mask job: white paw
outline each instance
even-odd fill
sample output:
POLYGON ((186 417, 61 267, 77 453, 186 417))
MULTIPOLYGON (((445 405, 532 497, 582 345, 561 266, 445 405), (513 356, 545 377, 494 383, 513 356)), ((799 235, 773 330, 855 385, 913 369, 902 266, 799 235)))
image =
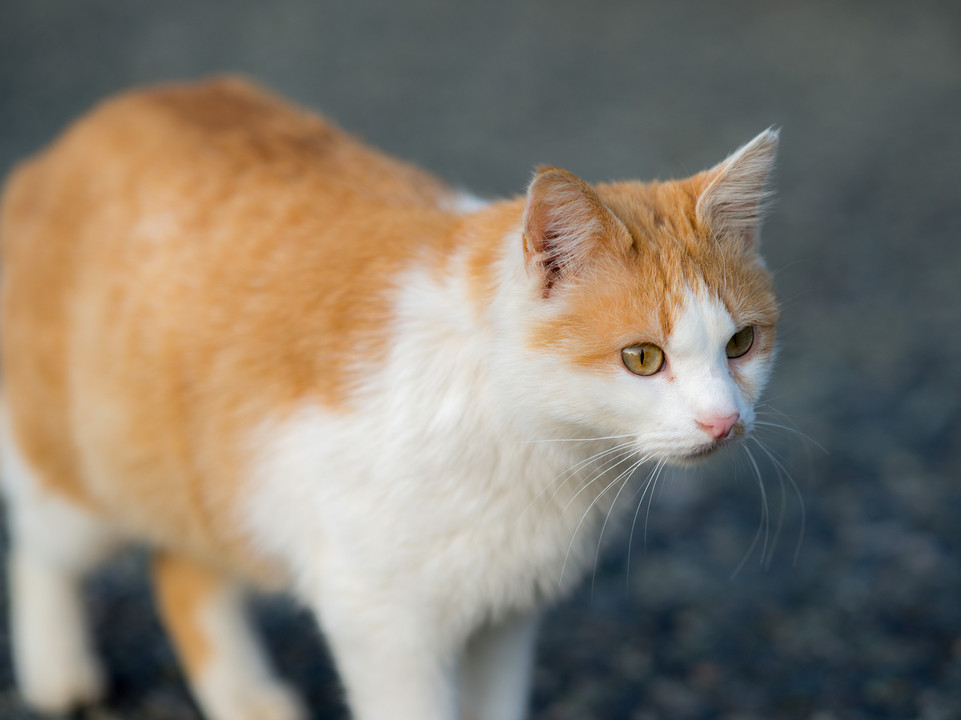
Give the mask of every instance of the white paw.
POLYGON ((45 663, 21 668, 18 674, 18 685, 26 703, 32 708, 44 714, 65 714, 79 707, 95 703, 104 697, 106 690, 106 676, 99 662, 93 657, 82 659, 61 657, 52 657, 45 663))
POLYGON ((201 704, 212 720, 305 720, 309 717, 306 708, 298 693, 289 686, 278 681, 268 681, 264 680, 247 686, 235 687, 230 692, 222 683, 215 693, 203 693, 200 698, 201 704))

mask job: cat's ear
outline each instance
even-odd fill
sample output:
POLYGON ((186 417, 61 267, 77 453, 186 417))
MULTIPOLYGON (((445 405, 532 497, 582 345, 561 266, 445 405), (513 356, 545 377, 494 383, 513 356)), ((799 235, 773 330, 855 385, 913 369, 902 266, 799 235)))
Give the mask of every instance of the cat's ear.
POLYGON ((768 129, 739 149, 718 165, 702 174, 710 181, 700 195, 696 206, 697 218, 711 228, 717 236, 738 237, 756 248, 767 199, 772 197, 765 187, 772 169, 778 143, 778 130, 768 129))
POLYGON ((591 186, 570 172, 555 167, 544 167, 539 169, 528 189, 523 234, 525 261, 528 272, 540 279, 546 297, 557 284, 576 276, 586 268, 604 247, 612 244, 630 246, 630 235, 624 226, 602 202, 591 186))

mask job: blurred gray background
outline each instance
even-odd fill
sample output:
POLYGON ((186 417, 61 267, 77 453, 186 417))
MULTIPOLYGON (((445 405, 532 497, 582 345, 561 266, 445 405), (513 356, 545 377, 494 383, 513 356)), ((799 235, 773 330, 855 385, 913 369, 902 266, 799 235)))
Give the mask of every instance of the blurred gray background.
MULTIPOLYGON (((107 94, 140 83, 232 71, 246 73, 384 148, 485 196, 520 193, 535 165, 550 162, 591 180, 683 176, 713 164, 768 125, 783 128, 776 183, 779 201, 764 230, 764 250, 785 306, 780 359, 762 411, 786 429, 767 428, 758 433, 796 482, 804 505, 776 465, 755 447, 770 508, 768 529, 754 472, 741 451, 664 483, 648 518, 643 507, 637 532, 616 537, 582 591, 545 618, 532 717, 543 720, 960 718, 961 705, 961 437, 961 6, 956 2, 650 2, 594 0, 444 2, 440 0, 184 2, 5 0, 0 1, 0 172, 49 141, 69 120, 107 94)), ((83 718, 197 718, 171 651, 157 625, 140 554, 131 553, 91 581, 89 598, 115 689, 110 702, 84 713, 83 718)), ((277 600, 258 600, 258 615, 283 671, 307 693, 318 718, 346 717, 322 641, 304 612, 277 600)), ((0 636, 0 718, 27 717, 12 687, 5 630, 0 636)))

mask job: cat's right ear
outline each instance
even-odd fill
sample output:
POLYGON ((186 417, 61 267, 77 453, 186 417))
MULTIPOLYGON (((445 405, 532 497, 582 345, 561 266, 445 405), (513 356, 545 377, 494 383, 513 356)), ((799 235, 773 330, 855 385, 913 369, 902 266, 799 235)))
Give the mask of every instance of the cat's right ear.
POLYGON ((615 238, 630 246, 630 237, 625 227, 600 200, 591 186, 570 172, 555 167, 545 167, 539 169, 528 189, 523 234, 525 262, 528 273, 540 280, 545 298, 558 284, 576 276, 588 266, 603 246, 615 238))
POLYGON ((768 129, 757 136, 718 165, 702 174, 710 181, 699 197, 696 208, 697 218, 712 228, 717 236, 740 238, 750 246, 757 247, 761 223, 769 196, 766 185, 774 163, 778 142, 778 130, 768 129))

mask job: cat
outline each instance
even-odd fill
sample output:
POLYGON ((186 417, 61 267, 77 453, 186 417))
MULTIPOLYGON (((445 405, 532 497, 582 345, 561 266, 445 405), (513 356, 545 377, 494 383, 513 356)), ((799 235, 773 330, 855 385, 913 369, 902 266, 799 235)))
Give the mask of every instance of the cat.
POLYGON ((61 712, 102 698, 106 687, 81 606, 79 580, 120 546, 134 541, 151 547, 158 605, 199 706, 210 720, 287 720, 308 716, 296 693, 275 676, 244 616, 243 586, 288 592, 311 608, 328 640, 352 716, 361 720, 517 720, 525 716, 539 609, 568 591, 591 564, 601 531, 631 473, 643 464, 690 463, 749 434, 773 357, 778 304, 758 248, 760 221, 778 137, 768 129, 712 169, 678 181, 590 184, 561 168, 539 167, 524 196, 486 203, 366 146, 335 126, 239 78, 217 78, 135 90, 106 101, 12 173, 0 207, 2 378, 0 448, 10 531, 11 628, 17 683, 27 703, 42 712, 61 712))

